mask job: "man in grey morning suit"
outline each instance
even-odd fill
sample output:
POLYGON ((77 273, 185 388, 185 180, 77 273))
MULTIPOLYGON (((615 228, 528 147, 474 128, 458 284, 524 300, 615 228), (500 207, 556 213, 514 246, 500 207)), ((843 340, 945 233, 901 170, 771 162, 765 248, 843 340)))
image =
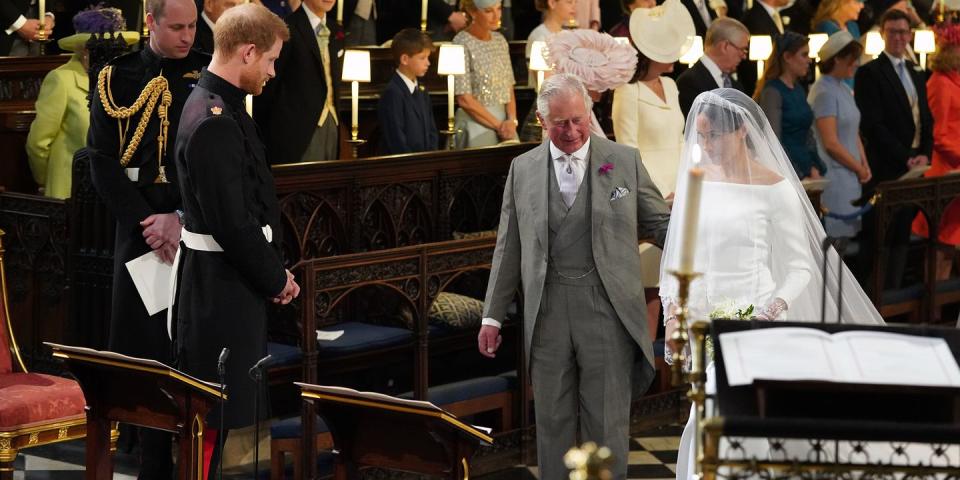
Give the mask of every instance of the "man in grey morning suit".
POLYGON ((524 337, 536 409, 537 445, 541 480, 559 480, 568 476, 561 457, 577 442, 578 420, 581 441, 591 440, 610 447, 615 457, 614 479, 626 479, 630 403, 634 392, 645 391, 654 376, 652 343, 648 334, 638 246, 638 232, 661 247, 667 231, 669 209, 641 163, 638 151, 590 134, 590 96, 576 76, 558 73, 546 81, 537 100, 538 116, 549 134, 549 140, 513 160, 505 186, 499 230, 478 341, 480 353, 492 358, 500 344, 500 323, 519 285, 524 293, 524 337))

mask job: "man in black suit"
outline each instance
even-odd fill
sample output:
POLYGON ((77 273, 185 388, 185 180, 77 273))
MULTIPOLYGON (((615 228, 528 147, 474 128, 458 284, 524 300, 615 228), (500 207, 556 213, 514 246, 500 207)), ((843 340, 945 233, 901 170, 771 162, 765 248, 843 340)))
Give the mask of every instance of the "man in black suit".
POLYGON ((340 70, 339 54, 342 49, 345 33, 329 13, 337 0, 304 0, 300 7, 285 19, 290 31, 290 39, 284 47, 275 65, 276 79, 268 83, 261 95, 254 100, 254 118, 263 135, 269 160, 272 164, 308 161, 333 160, 338 159, 339 123, 336 107, 340 70))
MULTIPOLYGON (((38 13, 37 9, 36 0, 1 0, 0 5, 0 25, 3 29, 0 33, 0 56, 37 54, 39 50, 34 42, 37 38, 41 27, 40 22, 35 18, 26 18, 29 16, 36 17, 38 13)), ((52 38, 52 31, 54 24, 54 18, 52 14, 45 15, 46 38, 52 38)))
POLYGON ((700 37, 705 38, 708 29, 717 16, 716 12, 710 8, 708 0, 681 0, 681 2, 688 11, 693 20, 696 33, 700 37))
MULTIPOLYGON (((932 117, 928 105, 925 85, 926 77, 907 57, 907 46, 912 39, 909 18, 903 11, 891 9, 884 14, 879 23, 880 29, 885 42, 885 51, 874 60, 857 69, 855 96, 861 115, 860 126, 866 154, 873 176, 865 191, 865 197, 872 195, 873 187, 879 182, 897 179, 911 168, 928 164, 932 149, 932 117)), ((906 260, 906 247, 910 232, 910 226, 915 210, 897 213, 888 233, 888 242, 893 242, 886 285, 892 287, 898 286, 906 260)), ((867 246, 876 245, 872 237, 874 216, 869 214, 864 219, 862 235, 867 246)), ((861 267, 865 267, 869 260, 863 257, 861 267)), ((860 248, 867 255, 873 248, 860 248)))
POLYGON ((740 62, 747 57, 749 42, 749 32, 743 24, 731 18, 722 18, 713 22, 707 32, 705 40, 705 55, 693 66, 678 77, 679 103, 685 118, 695 99, 700 93, 718 88, 733 88, 743 91, 743 86, 733 76, 740 62))
POLYGON ((236 6, 240 4, 242 0, 203 0, 202 11, 197 26, 194 44, 194 49, 198 50, 209 55, 213 55, 214 44, 213 31, 214 25, 223 13, 228 9, 236 6))
MULTIPOLYGON (((752 35, 764 35, 769 36, 775 41, 785 30, 779 10, 787 4, 789 0, 756 0, 750 10, 744 15, 742 22, 752 35)), ((748 59, 740 64, 737 70, 738 78, 745 88, 744 92, 749 95, 753 94, 758 77, 757 62, 753 61, 748 59)))
POLYGON ((811 32, 811 23, 813 14, 816 7, 809 0, 796 0, 792 5, 780 11, 781 18, 785 29, 808 36, 811 32))

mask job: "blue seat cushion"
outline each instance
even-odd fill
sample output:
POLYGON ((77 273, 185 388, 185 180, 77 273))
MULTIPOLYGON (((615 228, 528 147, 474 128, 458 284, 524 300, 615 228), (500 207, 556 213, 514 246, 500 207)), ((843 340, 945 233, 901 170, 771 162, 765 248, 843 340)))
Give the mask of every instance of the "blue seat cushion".
POLYGON ((924 285, 920 284, 916 284, 901 288, 884 290, 882 298, 882 305, 891 305, 919 299, 923 297, 925 290, 924 285))
POLYGON ((404 328, 389 327, 359 322, 346 322, 321 328, 325 331, 332 331, 343 330, 343 335, 333 341, 318 341, 318 352, 321 357, 329 357, 362 352, 375 349, 399 345, 412 341, 412 332, 404 328))
MULTIPOLYGON (((284 439, 297 438, 301 437, 301 416, 296 416, 274 422, 271 426, 270 430, 272 439, 284 439)), ((323 433, 330 432, 324 421, 317 415, 315 426, 316 433, 323 433)))
POLYGON ((665 354, 665 339, 658 339, 653 343, 653 347, 654 353, 655 358, 663 358, 665 354))
MULTIPOLYGON (((486 377, 479 377, 429 388, 428 393, 429 401, 437 405, 446 405, 507 391, 510 389, 510 382, 508 378, 501 376, 490 376, 486 377)), ((399 398, 413 398, 413 392, 405 392, 399 398)))
POLYGON ((266 368, 272 368, 299 364, 302 359, 302 350, 297 346, 290 345, 272 342, 268 342, 267 351, 272 357, 266 364, 266 368))

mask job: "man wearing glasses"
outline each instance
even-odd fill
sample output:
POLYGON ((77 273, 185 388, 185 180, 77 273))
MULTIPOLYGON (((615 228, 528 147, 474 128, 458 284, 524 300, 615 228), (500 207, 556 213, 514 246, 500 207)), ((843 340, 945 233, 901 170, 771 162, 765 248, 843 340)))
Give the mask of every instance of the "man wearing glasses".
POLYGON ((750 34, 746 27, 738 21, 730 18, 722 18, 713 22, 707 31, 705 41, 705 55, 693 66, 678 77, 679 103, 684 116, 686 117, 695 99, 700 93, 718 88, 734 88, 744 92, 743 86, 733 75, 741 61, 747 58, 750 34))

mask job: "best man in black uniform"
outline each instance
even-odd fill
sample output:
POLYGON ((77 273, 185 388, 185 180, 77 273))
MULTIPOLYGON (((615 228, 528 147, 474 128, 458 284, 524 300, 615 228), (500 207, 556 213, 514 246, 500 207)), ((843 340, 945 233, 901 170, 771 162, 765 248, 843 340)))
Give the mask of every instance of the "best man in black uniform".
MULTIPOLYGON (((150 33, 149 45, 140 51, 116 58, 100 73, 96 92, 92 92, 90 128, 88 142, 93 182, 100 195, 117 220, 111 316, 108 349, 119 353, 171 363, 172 351, 166 325, 166 311, 150 315, 139 295, 124 263, 152 251, 167 263, 172 263, 180 238, 180 222, 176 212, 181 203, 172 153, 182 106, 210 57, 191 50, 197 21, 197 11, 193 0, 147 0, 147 22, 150 33)), ((140 478, 159 478, 170 480, 172 473, 169 433, 144 430, 140 434, 142 454, 140 478)))

